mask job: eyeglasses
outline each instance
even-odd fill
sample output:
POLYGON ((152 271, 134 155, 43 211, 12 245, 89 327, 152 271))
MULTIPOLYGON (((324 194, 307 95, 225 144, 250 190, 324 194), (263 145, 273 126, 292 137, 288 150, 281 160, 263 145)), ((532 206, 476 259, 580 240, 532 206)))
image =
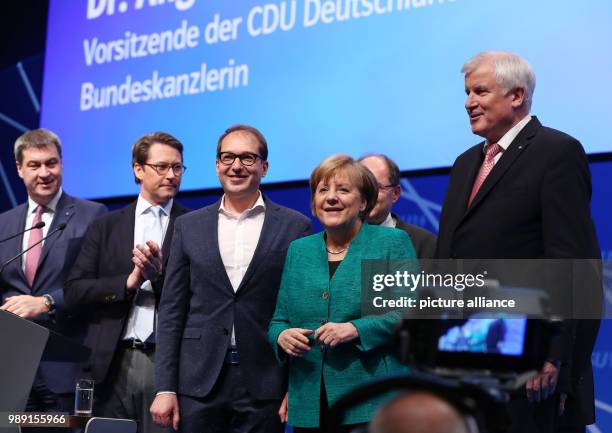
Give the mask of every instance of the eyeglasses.
POLYGON ((161 176, 167 174, 171 168, 175 176, 179 176, 183 174, 187 167, 179 163, 175 164, 159 163, 161 164, 151 164, 145 163, 140 165, 148 166, 154 169, 157 174, 161 176))
POLYGON ((248 152, 240 154, 235 154, 231 152, 222 152, 218 154, 217 158, 222 164, 227 165, 232 165, 237 158, 239 159, 241 164, 245 166, 250 166, 254 165, 258 158, 264 160, 260 155, 248 152))
POLYGON ((398 185, 393 185, 391 184, 387 185, 383 185, 379 183, 378 185, 379 191, 381 190, 385 190, 393 188, 394 188, 398 185))

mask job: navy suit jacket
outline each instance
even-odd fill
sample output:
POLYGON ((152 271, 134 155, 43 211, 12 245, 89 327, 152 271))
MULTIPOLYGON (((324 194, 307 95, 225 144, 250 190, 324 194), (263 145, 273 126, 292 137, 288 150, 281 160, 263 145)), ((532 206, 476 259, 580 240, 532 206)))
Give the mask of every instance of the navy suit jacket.
MULTIPOLYGON (((134 266, 131 260, 134 243, 134 233, 136 201, 124 208, 109 213, 92 225, 88 231, 78 258, 74 264, 64 289, 66 304, 71 311, 87 311, 89 319, 89 326, 85 343, 92 351, 89 361, 83 366, 83 376, 93 377, 97 383, 103 382, 107 375, 108 371, 130 311, 134 292, 127 293, 125 289, 126 281, 134 266)), ((163 260, 167 264, 174 222, 177 217, 190 211, 175 200, 170 213, 170 219, 162 247, 163 260)), ((161 291, 161 284, 152 284, 158 301, 161 291)))
MULTIPOLYGON (((453 166, 440 220, 436 258, 486 259, 600 259, 600 250, 590 212, 591 180, 587 159, 581 144, 571 136, 544 126, 534 116, 504 152, 486 179, 469 207, 466 205, 483 158, 483 143, 476 145, 458 157, 453 166)), ((588 424, 594 421, 593 382, 590 357, 599 328, 599 320, 568 321, 559 347, 552 349, 551 356, 563 361, 558 389, 569 394, 568 404, 574 404, 581 423, 588 424)), ((596 301, 602 294, 595 283, 590 285, 597 293, 585 298, 596 301)))
MULTIPOLYGON (((34 319, 37 323, 78 341, 82 340, 85 331, 83 322, 66 311, 62 288, 72 264, 78 255, 85 232, 92 221, 106 212, 105 205, 72 197, 64 192, 59 199, 54 217, 47 233, 50 234, 61 222, 66 224, 65 229, 52 234, 44 243, 34 282, 31 288, 26 281, 22 266, 22 260, 18 259, 7 265, 0 276, 0 292, 3 304, 7 297, 18 295, 41 296, 48 293, 54 298, 56 305, 55 313, 51 314, 46 313, 34 319)), ((78 368, 75 363, 41 362, 40 371, 49 389, 56 393, 73 392, 78 368)), ((24 230, 28 205, 27 202, 0 215, 0 238, 4 238, 24 230)), ((23 234, 0 245, 0 263, 4 263, 22 251, 23 234)))
POLYGON ((267 330, 274 310, 287 249, 290 242, 311 232, 311 222, 304 215, 265 199, 266 207, 263 228, 253 257, 237 292, 233 289, 221 258, 218 241, 218 211, 221 201, 179 218, 176 222, 172 248, 159 310, 156 358, 156 389, 170 391, 194 397, 204 397, 211 391, 219 376, 230 341, 232 325, 235 329, 237 347, 246 388, 255 399, 281 399, 286 389, 286 372, 277 363, 273 352, 267 340, 267 330))
POLYGON ((430 259, 434 258, 437 239, 435 235, 427 230, 415 225, 407 223, 402 220, 394 214, 391 214, 396 221, 396 228, 404 230, 409 235, 414 247, 418 259, 430 259))

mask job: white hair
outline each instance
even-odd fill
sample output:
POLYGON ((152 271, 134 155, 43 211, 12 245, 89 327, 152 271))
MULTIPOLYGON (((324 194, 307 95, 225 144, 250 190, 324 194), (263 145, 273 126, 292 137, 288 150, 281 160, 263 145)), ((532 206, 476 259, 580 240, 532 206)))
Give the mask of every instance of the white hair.
POLYGON ((489 62, 494 64, 497 83, 507 92, 518 87, 524 89, 525 94, 524 99, 524 105, 528 112, 531 108, 532 98, 535 88, 536 80, 535 75, 531 66, 527 61, 516 54, 503 51, 486 51, 478 54, 470 59, 462 66, 461 73, 468 75, 483 64, 489 62))

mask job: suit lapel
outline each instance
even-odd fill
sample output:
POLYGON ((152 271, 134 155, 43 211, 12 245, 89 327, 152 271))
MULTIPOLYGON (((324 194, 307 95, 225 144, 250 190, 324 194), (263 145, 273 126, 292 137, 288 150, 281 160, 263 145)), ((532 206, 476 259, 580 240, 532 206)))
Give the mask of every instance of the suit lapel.
POLYGON ((485 180, 470 206, 466 211, 464 218, 468 216, 471 212, 488 194, 492 189, 503 177, 509 169, 529 145, 532 138, 537 132, 541 125, 535 116, 519 133, 517 136, 503 153, 501 157, 485 180))
POLYGON ((135 219, 136 201, 120 210, 121 214, 119 219, 119 223, 113 229, 113 238, 117 239, 120 245, 116 248, 113 247, 113 251, 116 251, 119 256, 117 262, 118 263, 126 263, 129 268, 133 268, 132 261, 133 254, 132 250, 134 246, 134 237, 135 219))
POLYGON ((482 151, 484 142, 479 144, 473 151, 468 162, 467 175, 463 180, 458 198, 461 200, 462 208, 461 214, 464 214, 468 208, 467 204, 474 184, 481 166, 484 160, 484 155, 482 151))
MULTIPOLYGON (((28 202, 21 204, 17 210, 17 217, 11 221, 10 227, 7 228, 7 233, 17 233, 24 230, 27 216, 28 202)), ((23 257, 20 258, 15 260, 4 269, 3 274, 6 277, 8 273, 12 273, 11 269, 14 269, 22 283, 16 288, 30 294, 30 289, 26 281, 22 266, 23 257)), ((7 240, 6 250, 10 252, 10 256, 5 259, 6 260, 13 257, 22 252, 23 248, 23 240, 24 234, 22 234, 8 241, 7 240)))
POLYGON ((174 200, 170 213, 170 217, 164 238, 162 246, 162 255, 164 262, 164 270, 167 264, 170 252, 173 231, 176 218, 188 212, 188 210, 179 204, 174 200))
POLYGON ((211 269, 216 270, 219 277, 222 281, 223 286, 233 295, 234 294, 234 290, 227 274, 220 252, 218 236, 218 213, 222 198, 213 205, 207 208, 202 223, 203 230, 207 230, 210 226, 210 233, 204 233, 203 240, 203 251, 209 252, 211 261, 211 269))
POLYGON ((466 214, 469 197, 478 172, 483 160, 482 143, 481 143, 471 149, 466 162, 466 168, 460 170, 461 172, 465 171, 465 176, 457 181, 461 183, 457 187, 456 197, 453 197, 453 201, 458 204, 453 208, 453 212, 448 215, 449 227, 452 233, 457 228, 465 216, 466 214))
POLYGON ((43 265, 47 257, 58 239, 63 236, 67 236, 65 233, 66 229, 63 230, 56 233, 51 234, 59 225, 63 223, 67 225, 74 214, 75 210, 73 199, 65 193, 63 193, 58 202, 53 219, 46 235, 52 235, 46 240, 44 242, 40 258, 37 266, 37 270, 34 283, 33 285, 36 286, 36 281, 40 280, 45 269, 43 265))
POLYGON ((266 207, 263 226, 253 257, 250 263, 237 291, 240 291, 248 282, 255 272, 260 263, 264 262, 267 255, 275 241, 276 237, 278 236, 279 230, 277 230, 279 221, 278 211, 279 206, 266 199, 266 207))

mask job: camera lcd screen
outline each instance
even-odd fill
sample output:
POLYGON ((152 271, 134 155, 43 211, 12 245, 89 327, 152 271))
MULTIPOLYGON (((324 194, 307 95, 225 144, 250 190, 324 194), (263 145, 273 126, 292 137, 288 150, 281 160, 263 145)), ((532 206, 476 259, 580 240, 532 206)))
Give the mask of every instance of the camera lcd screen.
POLYGON ((481 318, 473 317, 461 320, 443 320, 441 334, 438 341, 438 350, 445 352, 466 352, 521 357, 524 353, 527 319, 523 316, 512 316, 504 315, 504 317, 493 317, 481 318))

